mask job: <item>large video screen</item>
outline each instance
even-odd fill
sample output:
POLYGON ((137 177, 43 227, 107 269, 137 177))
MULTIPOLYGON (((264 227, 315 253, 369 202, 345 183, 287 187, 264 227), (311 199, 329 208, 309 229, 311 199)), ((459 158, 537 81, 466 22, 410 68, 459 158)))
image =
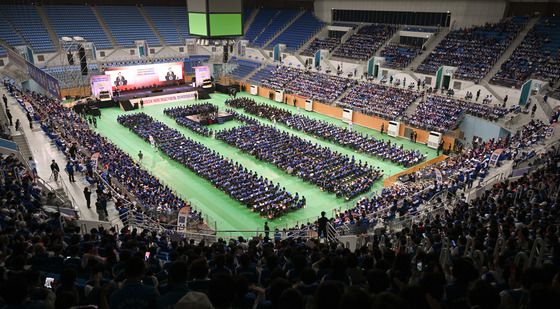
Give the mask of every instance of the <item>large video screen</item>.
POLYGON ((105 70, 105 75, 109 75, 112 84, 113 90, 119 89, 120 90, 127 90, 164 85, 178 81, 183 80, 183 62, 175 62, 171 63, 164 63, 145 65, 141 65, 121 67, 110 67, 105 70))
POLYGON ((189 33, 193 35, 206 36, 208 36, 207 24, 206 15, 205 13, 190 13, 189 11, 188 15, 189 21, 189 33))
POLYGON ((210 36, 214 37, 225 36, 239 36, 243 35, 242 22, 242 15, 239 13, 210 13, 210 36))

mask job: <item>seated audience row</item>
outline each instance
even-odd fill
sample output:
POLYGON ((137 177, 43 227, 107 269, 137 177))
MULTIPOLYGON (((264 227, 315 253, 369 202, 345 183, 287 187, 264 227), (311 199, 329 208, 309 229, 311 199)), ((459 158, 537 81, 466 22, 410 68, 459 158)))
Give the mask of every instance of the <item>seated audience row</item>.
POLYGON ((336 48, 340 42, 340 38, 325 38, 323 39, 315 38, 305 49, 301 54, 301 55, 313 57, 318 50, 327 50, 330 52, 336 48))
POLYGON ((498 73, 492 77, 491 82, 503 86, 520 88, 525 81, 533 76, 538 79, 544 80, 554 84, 560 77, 560 34, 560 19, 552 17, 542 17, 536 25, 529 32, 521 43, 505 63, 503 63, 498 73))
POLYGON ((275 90, 284 90, 288 93, 292 93, 311 98, 322 102, 329 103, 334 101, 347 89, 353 86, 356 82, 346 78, 324 74, 317 73, 284 66, 280 66, 273 72, 271 76, 261 81, 262 86, 275 90))
POLYGON ((217 138, 252 155, 258 159, 271 163, 288 173, 318 186, 323 190, 337 195, 335 196, 351 199, 365 192, 369 191, 375 181, 381 177, 381 172, 375 170, 366 163, 358 162, 354 159, 316 144, 270 126, 258 125, 249 125, 221 131, 216 134, 217 138))
POLYGON ((394 87, 389 87, 367 82, 362 82, 353 88, 339 101, 338 105, 344 108, 348 108, 359 111, 365 114, 378 116, 385 119, 393 120, 402 116, 407 108, 418 99, 419 93, 411 90, 407 90, 394 87))
POLYGON ((444 66, 452 66, 458 68, 454 75, 457 79, 472 80, 477 81, 482 79, 490 70, 498 58, 507 48, 511 42, 522 28, 522 22, 509 20, 503 22, 470 28, 455 30, 451 31, 437 46, 417 69, 418 72, 426 74, 435 74, 439 67, 444 66))
POLYGON ((385 67, 397 69, 403 69, 419 54, 421 50, 419 47, 406 45, 396 44, 389 44, 382 50, 380 55, 385 58, 384 68, 385 67))
POLYGON ((233 161, 206 147, 199 143, 187 138, 175 130, 143 113, 119 116, 117 121, 147 141, 155 140, 158 148, 172 159, 181 163, 201 177, 208 180, 215 186, 263 217, 276 218, 290 211, 305 207, 305 197, 300 198, 298 194, 294 196, 279 185, 249 170, 238 163, 233 161))
POLYGON ((333 56, 347 58, 364 61, 369 59, 393 34, 396 30, 396 27, 388 25, 376 24, 368 25, 362 27, 345 42, 343 43, 334 51, 333 56))
POLYGON ((235 108, 243 108, 245 112, 283 124, 291 128, 352 149, 407 167, 418 164, 426 158, 417 150, 407 150, 395 143, 394 144, 389 141, 379 140, 372 136, 369 136, 356 132, 322 121, 315 120, 305 116, 292 114, 289 111, 264 104, 259 104, 248 98, 227 99, 226 104, 235 108))

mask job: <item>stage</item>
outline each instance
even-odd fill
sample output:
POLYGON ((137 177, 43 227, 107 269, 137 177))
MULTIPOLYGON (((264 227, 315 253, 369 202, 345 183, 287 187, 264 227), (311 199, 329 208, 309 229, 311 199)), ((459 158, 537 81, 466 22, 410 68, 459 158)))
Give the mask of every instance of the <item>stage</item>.
POLYGON ((198 123, 202 125, 221 124, 227 121, 233 120, 233 115, 227 112, 220 110, 217 115, 212 114, 210 115, 203 115, 199 114, 187 116, 186 118, 194 122, 198 123))
MULTIPOLYGON (((196 91, 204 91, 199 87, 193 87, 189 85, 184 84, 180 85, 163 87, 154 87, 141 89, 129 90, 124 91, 119 94, 117 91, 112 92, 119 95, 113 95, 113 99, 116 101, 121 101, 130 100, 138 98, 144 98, 180 93, 196 91)), ((205 92, 208 90, 204 90, 205 92)))

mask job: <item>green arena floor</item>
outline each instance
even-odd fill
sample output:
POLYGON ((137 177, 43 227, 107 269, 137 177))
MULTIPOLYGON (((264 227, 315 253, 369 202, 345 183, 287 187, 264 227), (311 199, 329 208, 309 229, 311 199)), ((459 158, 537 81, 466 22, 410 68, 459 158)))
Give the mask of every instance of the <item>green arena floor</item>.
MULTIPOLYGON (((172 188, 177 194, 190 201, 194 208, 203 212, 208 218, 210 225, 216 225, 218 230, 249 230, 262 229, 264 222, 269 220, 262 218, 214 187, 206 180, 197 176, 185 167, 151 148, 149 144, 124 127, 118 124, 116 120, 118 116, 127 113, 117 108, 102 109, 102 118, 98 120, 97 131, 136 159, 139 151, 143 152, 144 158, 141 164, 161 181, 172 188)), ((199 142, 240 163, 261 175, 279 183, 292 193, 298 192, 307 198, 307 207, 274 220, 269 225, 273 228, 289 227, 315 219, 324 209, 328 213, 335 209, 351 207, 359 198, 348 201, 322 191, 316 186, 289 175, 272 165, 257 159, 234 148, 219 140, 198 135, 176 124, 174 120, 164 115, 163 110, 167 107, 209 102, 222 109, 226 108, 224 102, 229 96, 221 94, 213 94, 211 100, 203 100, 147 106, 141 111, 178 130, 188 137, 199 142)), ((336 145, 287 128, 281 125, 276 126, 281 129, 348 155, 354 155, 357 160, 367 161, 370 165, 378 167, 384 171, 384 178, 404 170, 404 168, 336 145)), ((246 93, 241 93, 237 96, 249 96, 260 102, 302 113, 314 118, 327 121, 342 126, 347 126, 342 121, 325 116, 301 110, 257 96, 252 96, 246 93)), ((436 151, 404 139, 390 139, 403 144, 406 149, 419 149, 426 154, 428 160, 436 156, 436 151)), ((367 133, 379 138, 387 139, 388 137, 370 129, 354 125, 353 130, 367 133)), ((220 130, 240 125, 237 121, 233 121, 220 125, 212 125, 211 129, 220 130)), ((379 179, 368 194, 380 189, 383 181, 379 179)), ((273 123, 259 118, 265 124, 273 123)), ((238 112, 243 113, 241 109, 237 109, 238 112)))

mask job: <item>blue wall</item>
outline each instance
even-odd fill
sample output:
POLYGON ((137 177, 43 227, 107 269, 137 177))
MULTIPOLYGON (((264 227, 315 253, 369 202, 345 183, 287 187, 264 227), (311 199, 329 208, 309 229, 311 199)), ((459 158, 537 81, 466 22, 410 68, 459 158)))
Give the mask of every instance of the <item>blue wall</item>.
POLYGON ((474 116, 466 115, 459 127, 464 133, 464 137, 466 142, 470 144, 474 135, 482 138, 483 140, 487 140, 493 138, 505 137, 510 132, 504 129, 495 123, 474 116))

